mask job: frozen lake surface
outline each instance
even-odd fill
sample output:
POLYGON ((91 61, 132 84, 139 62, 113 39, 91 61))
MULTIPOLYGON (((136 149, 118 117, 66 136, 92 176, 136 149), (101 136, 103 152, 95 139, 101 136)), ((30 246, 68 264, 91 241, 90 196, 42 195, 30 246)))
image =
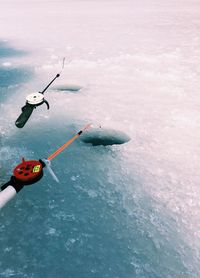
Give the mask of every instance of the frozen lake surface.
POLYGON ((47 157, 88 123, 108 129, 122 131, 132 139, 127 144, 107 146, 93 146, 78 139, 67 149, 52 161, 55 172, 61 183, 55 183, 46 171, 43 180, 34 185, 28 186, 0 212, 1 221, 0 226, 0 277, 33 278, 44 277, 99 278, 200 277, 200 176, 199 172, 200 158, 199 132, 200 122, 199 102, 200 80, 200 2, 196 0, 159 0, 118 0, 114 1, 68 0, 1 0, 0 8, 0 180, 2 184, 7 182, 15 165, 21 162, 21 158, 36 159, 47 157), (27 94, 42 90, 61 68, 63 56, 67 58, 64 70, 54 85, 73 84, 82 88, 76 93, 70 93, 60 90, 48 90, 45 96, 51 106, 49 112, 44 105, 37 108, 23 129, 17 129, 14 124, 27 94))

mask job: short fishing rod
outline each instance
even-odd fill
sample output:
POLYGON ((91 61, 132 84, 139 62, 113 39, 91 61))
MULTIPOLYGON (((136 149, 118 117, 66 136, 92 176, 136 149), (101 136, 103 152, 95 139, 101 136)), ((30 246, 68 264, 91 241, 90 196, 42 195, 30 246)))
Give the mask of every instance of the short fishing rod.
POLYGON ((61 70, 50 82, 43 90, 42 92, 38 92, 34 93, 31 94, 26 97, 26 104, 21 108, 22 112, 15 122, 15 125, 19 128, 23 128, 26 123, 30 117, 34 109, 39 106, 45 103, 47 107, 47 110, 49 110, 49 103, 44 98, 44 93, 50 86, 60 75, 62 72, 64 68, 65 60, 65 58, 63 58, 62 66, 61 70))
POLYGON ((62 68, 60 72, 61 73, 56 74, 56 75, 50 83, 44 88, 42 92, 40 92, 38 93, 44 94, 44 93, 50 86, 60 75, 62 72, 64 68, 65 60, 65 56, 63 59, 62 68))
POLYGON ((91 124, 88 124, 81 130, 53 153, 46 159, 32 160, 27 160, 27 161, 23 158, 22 157, 22 162, 15 167, 13 171, 13 173, 8 182, 1 186, 0 199, 0 209, 4 207, 24 186, 33 184, 39 181, 43 176, 43 169, 46 167, 49 172, 52 176, 55 181, 59 182, 58 178, 57 177, 54 173, 51 167, 51 160, 54 158, 73 143, 81 134, 90 128, 91 128, 91 124))

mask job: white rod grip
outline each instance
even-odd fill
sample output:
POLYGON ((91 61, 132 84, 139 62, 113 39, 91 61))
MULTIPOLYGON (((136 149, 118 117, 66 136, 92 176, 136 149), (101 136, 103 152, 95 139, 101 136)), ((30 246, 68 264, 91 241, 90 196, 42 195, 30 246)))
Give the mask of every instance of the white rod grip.
POLYGON ((9 185, 9 186, 4 189, 4 190, 0 192, 0 209, 2 209, 7 203, 8 202, 14 197, 17 193, 13 186, 9 185))

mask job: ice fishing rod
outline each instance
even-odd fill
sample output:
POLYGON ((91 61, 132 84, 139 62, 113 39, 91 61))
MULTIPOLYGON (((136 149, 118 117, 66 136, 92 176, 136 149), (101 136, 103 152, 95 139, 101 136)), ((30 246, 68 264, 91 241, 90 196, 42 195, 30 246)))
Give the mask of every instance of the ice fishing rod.
POLYGON ((22 111, 20 115, 15 122, 15 125, 19 128, 23 128, 26 123, 30 117, 33 111, 36 107, 41 105, 45 103, 47 107, 47 111, 49 108, 49 104, 44 98, 44 93, 50 86, 60 75, 64 68, 65 61, 65 57, 64 56, 62 64, 62 68, 60 72, 56 74, 56 75, 51 81, 43 90, 43 91, 30 94, 26 97, 26 103, 21 109, 22 111))
POLYGON ((51 160, 57 156, 59 154, 78 138, 81 134, 90 128, 91 128, 91 124, 88 124, 81 130, 64 144, 64 145, 59 148, 52 154, 46 159, 32 160, 26 160, 22 157, 22 162, 15 167, 13 171, 13 173, 9 181, 3 185, 1 186, 0 199, 0 209, 20 191, 24 186, 33 184, 39 181, 43 176, 43 168, 45 168, 45 166, 56 182, 59 182, 51 167, 51 160))

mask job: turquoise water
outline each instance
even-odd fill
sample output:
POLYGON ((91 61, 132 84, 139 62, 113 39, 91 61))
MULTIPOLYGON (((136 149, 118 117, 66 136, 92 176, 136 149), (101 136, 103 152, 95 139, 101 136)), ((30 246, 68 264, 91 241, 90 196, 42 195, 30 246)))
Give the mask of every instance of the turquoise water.
POLYGON ((0 277, 59 278, 128 278, 187 277, 196 278, 200 276, 199 243, 198 170, 198 141, 193 137, 199 120, 196 104, 198 99, 198 89, 191 84, 198 84, 198 67, 196 59, 191 59, 185 49, 191 46, 198 54, 196 31, 197 19, 185 29, 184 20, 188 18, 187 9, 183 10, 180 18, 177 23, 174 8, 179 10, 180 6, 172 3, 159 5, 156 1, 152 1, 153 7, 145 1, 135 6, 128 0, 125 5, 118 0, 114 9, 112 2, 96 5, 90 1, 69 2, 61 1, 56 6, 52 0, 46 10, 46 0, 40 3, 32 2, 32 14, 28 12, 31 7, 22 1, 18 1, 21 8, 16 13, 16 6, 10 5, 3 1, 4 14, 19 19, 24 14, 23 21, 16 20, 16 27, 8 23, 6 32, 1 31, 1 36, 13 39, 0 43, 0 178, 2 184, 8 181, 14 167, 21 162, 21 158, 32 159, 46 158, 80 130, 87 122, 92 122, 96 127, 100 124, 104 127, 125 132, 131 139, 127 144, 108 146, 94 146, 79 139, 52 161, 52 166, 61 183, 56 183, 45 169, 43 179, 37 183, 26 187, 0 211, 0 277), (41 90, 60 71, 63 52, 70 57, 59 80, 58 85, 74 84, 83 88, 75 94, 59 91, 49 90, 45 95, 50 104, 50 111, 43 106, 37 108, 24 128, 18 130, 14 124, 29 92, 41 90), (163 37, 163 26, 167 29, 171 40, 163 37), (186 35, 188 29, 191 37, 190 46, 186 45, 188 39, 186 35), (50 27, 55 31, 54 36, 48 32, 50 27), (30 24, 34 19, 35 24, 30 32, 30 24), (189 95, 187 95, 187 88, 192 88, 189 95), (119 42, 118 29, 122 37, 119 42))

